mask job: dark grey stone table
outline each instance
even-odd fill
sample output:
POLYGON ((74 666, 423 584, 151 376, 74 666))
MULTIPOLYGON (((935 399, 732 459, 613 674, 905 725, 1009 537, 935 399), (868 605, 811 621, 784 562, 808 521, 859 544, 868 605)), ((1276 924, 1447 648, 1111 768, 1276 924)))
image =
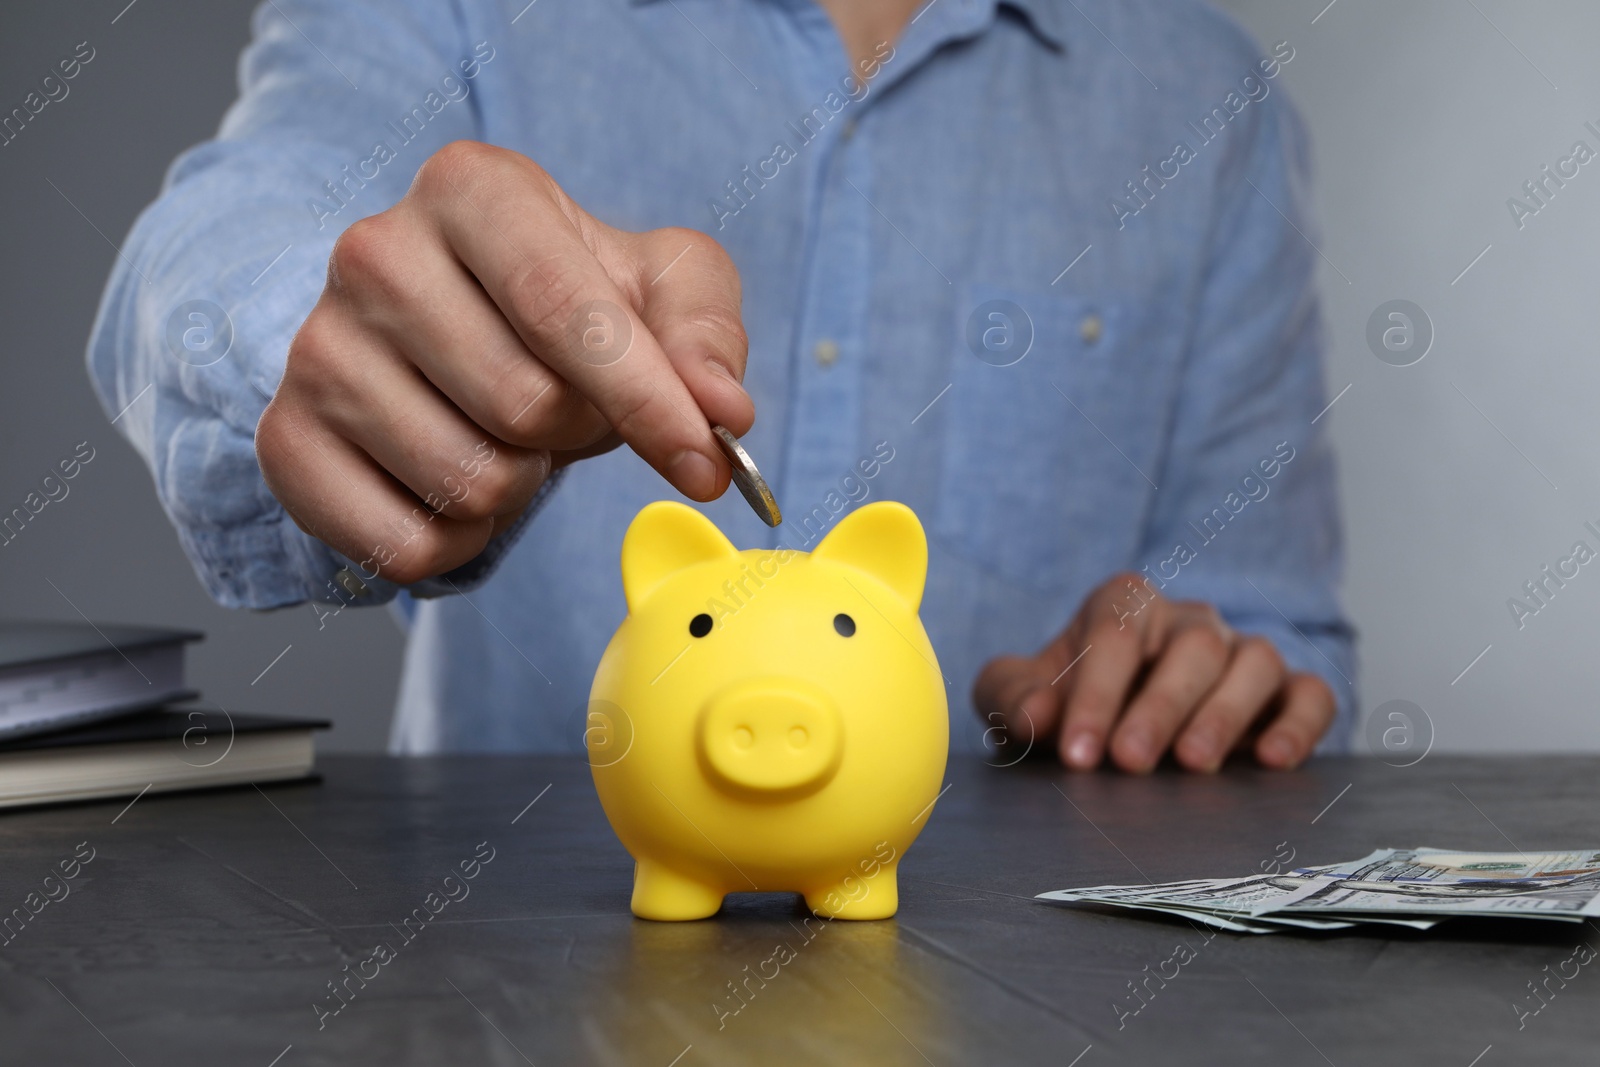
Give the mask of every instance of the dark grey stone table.
POLYGON ((1290 775, 1235 769, 1217 777, 1073 775, 1036 763, 1000 769, 959 761, 923 836, 904 858, 897 920, 807 929, 793 897, 735 896, 717 919, 684 925, 637 922, 627 912, 631 862, 607 829, 583 762, 560 758, 322 759, 323 781, 1 814, 0 915, 27 904, 61 862, 93 853, 0 948, 0 1063, 81 1065, 532 1064, 704 1065, 871 1064, 1255 1064, 1418 1065, 1589 1064, 1600 1060, 1600 963, 1535 1001, 1529 989, 1598 937, 1591 926, 1448 924, 1428 934, 1206 936, 1183 923, 1040 905, 1031 894, 1072 885, 1250 874, 1292 853, 1296 864, 1342 860, 1388 844, 1491 849, 1600 845, 1600 762, 1589 758, 1458 759, 1435 756, 1404 770, 1365 760, 1327 760, 1290 775), (1131 981, 1156 992, 1134 999, 1131 981))

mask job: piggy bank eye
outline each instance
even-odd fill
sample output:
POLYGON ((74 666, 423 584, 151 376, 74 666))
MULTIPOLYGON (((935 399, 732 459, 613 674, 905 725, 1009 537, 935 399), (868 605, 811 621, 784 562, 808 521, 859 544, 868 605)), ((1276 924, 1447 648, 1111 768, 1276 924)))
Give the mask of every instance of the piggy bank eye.
POLYGON ((834 616, 833 625, 836 632, 845 637, 852 637, 856 630, 856 625, 852 617, 847 614, 841 613, 834 616))
POLYGON ((692 618, 689 625, 689 631, 693 637, 700 638, 709 634, 713 627, 713 619, 709 614, 701 613, 692 618))

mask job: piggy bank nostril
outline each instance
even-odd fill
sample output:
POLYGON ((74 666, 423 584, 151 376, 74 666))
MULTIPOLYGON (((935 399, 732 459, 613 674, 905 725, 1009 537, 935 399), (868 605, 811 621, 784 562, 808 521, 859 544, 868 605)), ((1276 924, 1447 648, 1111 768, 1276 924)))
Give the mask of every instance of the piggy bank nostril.
POLYGON ((753 731, 749 726, 739 725, 733 732, 733 742, 739 749, 750 749, 753 745, 756 738, 753 731))
POLYGON ((804 726, 796 725, 789 730, 789 742, 792 747, 798 749, 803 748, 810 742, 810 735, 804 726))

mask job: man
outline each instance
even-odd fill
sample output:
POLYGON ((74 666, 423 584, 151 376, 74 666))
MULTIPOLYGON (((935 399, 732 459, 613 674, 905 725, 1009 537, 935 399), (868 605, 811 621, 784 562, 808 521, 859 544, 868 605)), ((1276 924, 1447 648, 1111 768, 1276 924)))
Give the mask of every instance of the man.
POLYGON ((626 522, 648 500, 681 494, 699 502, 737 544, 808 548, 855 502, 887 496, 911 504, 929 529, 933 562, 922 613, 954 694, 971 693, 978 716, 957 745, 1056 752, 1070 767, 1149 771, 1168 751, 1186 768, 1212 771, 1238 746, 1274 768, 1344 743, 1352 713, 1353 642, 1334 595, 1340 559, 1331 458, 1312 421, 1324 405, 1300 126, 1275 83, 1294 46, 1262 52, 1215 12, 1165 0, 863 0, 592 0, 573 2, 278 0, 257 10, 237 102, 216 139, 183 155, 124 247, 91 340, 90 365, 108 412, 135 402, 119 423, 142 453, 202 582, 223 605, 263 608, 308 601, 329 626, 335 607, 399 599, 411 633, 392 745, 399 751, 577 748, 590 672, 624 611, 615 559, 626 522), (717 423, 744 437, 791 519, 771 532, 725 492, 731 474, 708 429, 717 423))

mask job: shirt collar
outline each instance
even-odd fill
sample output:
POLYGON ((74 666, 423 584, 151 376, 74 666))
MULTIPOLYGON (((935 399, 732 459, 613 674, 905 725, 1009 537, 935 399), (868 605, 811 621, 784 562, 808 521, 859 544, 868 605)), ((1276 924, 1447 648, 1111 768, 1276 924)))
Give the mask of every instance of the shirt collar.
MULTIPOLYGON (((933 0, 921 10, 926 11, 936 4, 982 6, 991 10, 1001 7, 1008 7, 1021 14, 1025 23, 1040 41, 1053 49, 1059 50, 1065 47, 1066 35, 1062 22, 1059 0, 933 0)), ((630 0, 631 5, 639 5, 655 2, 655 0, 630 0)))
POLYGON ((1067 36, 1062 23, 1059 0, 999 0, 998 6, 1010 7, 1021 13, 1031 30, 1046 44, 1056 49, 1065 49, 1067 36))

